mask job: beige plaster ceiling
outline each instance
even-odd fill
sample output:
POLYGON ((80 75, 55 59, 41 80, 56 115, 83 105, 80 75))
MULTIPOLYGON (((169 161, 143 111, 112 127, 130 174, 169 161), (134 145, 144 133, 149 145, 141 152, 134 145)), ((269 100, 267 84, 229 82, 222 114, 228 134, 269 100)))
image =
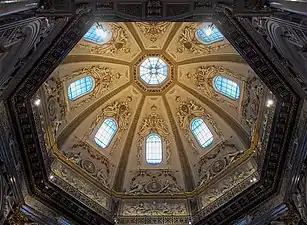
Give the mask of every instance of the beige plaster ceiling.
POLYGON ((46 146, 55 157, 52 167, 52 181, 68 192, 75 189, 95 202, 91 207, 99 211, 110 210, 110 200, 112 196, 120 196, 124 202, 121 208, 123 215, 133 215, 138 214, 130 208, 132 199, 173 198, 180 199, 173 203, 181 209, 172 214, 185 215, 189 213, 185 201, 181 207, 178 201, 187 199, 187 196, 197 197, 202 209, 223 196, 227 201, 230 197, 224 196, 237 185, 241 185, 238 193, 246 188, 258 178, 256 165, 252 157, 258 150, 261 143, 259 125, 264 118, 265 102, 269 93, 250 67, 244 61, 226 39, 210 45, 202 44, 195 35, 196 30, 210 23, 177 23, 163 22, 153 23, 140 22, 136 23, 105 23, 112 30, 112 38, 107 44, 99 45, 81 40, 40 89, 37 94, 42 100, 40 110, 45 138, 46 146), (143 58, 152 55, 160 55, 172 68, 172 75, 164 86, 153 89, 140 84, 138 76, 138 64, 143 58), (152 127, 163 137, 163 159, 161 164, 151 165, 145 162, 145 140, 152 127), (189 125, 193 117, 200 117, 204 119, 214 136, 214 141, 207 149, 201 148, 189 130, 189 125), (216 92, 212 85, 212 79, 217 74, 228 76, 240 85, 241 93, 238 101, 234 101, 216 92), (106 117, 112 117, 116 119, 119 129, 109 146, 105 149, 100 148, 94 141, 94 135, 106 117), (90 73, 95 79, 95 88, 91 93, 71 102, 67 96, 67 88, 70 83, 90 73), (158 187, 152 188, 153 181, 158 187))

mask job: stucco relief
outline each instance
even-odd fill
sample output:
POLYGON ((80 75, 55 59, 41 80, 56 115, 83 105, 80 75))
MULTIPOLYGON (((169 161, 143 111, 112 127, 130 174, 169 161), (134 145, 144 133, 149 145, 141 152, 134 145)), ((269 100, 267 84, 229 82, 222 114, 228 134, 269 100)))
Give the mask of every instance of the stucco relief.
POLYGON ((81 43, 77 45, 77 48, 84 48, 88 50, 90 54, 108 55, 113 56, 117 54, 121 54, 124 53, 126 54, 131 53, 132 49, 131 48, 132 43, 125 28, 119 23, 107 23, 110 28, 112 32, 112 36, 110 40, 106 43, 101 45, 97 45, 81 43))
POLYGON ((213 53, 220 51, 220 49, 231 47, 232 46, 228 43, 221 42, 221 44, 207 45, 206 45, 202 43, 196 38, 197 24, 193 24, 191 25, 186 25, 181 32, 179 36, 178 43, 177 52, 178 54, 182 54, 186 52, 189 52, 195 55, 205 55, 213 53))
POLYGON ((171 143, 169 139, 169 135, 170 135, 166 122, 156 111, 157 107, 156 106, 152 106, 151 108, 153 112, 145 118, 143 119, 141 124, 139 128, 138 134, 139 138, 138 137, 137 152, 137 162, 139 166, 143 160, 141 156, 143 155, 145 147, 146 137, 151 133, 155 133, 159 134, 162 138, 163 143, 163 147, 166 153, 165 159, 162 160, 169 164, 170 164, 171 155, 170 148, 171 143))
POLYGON ((244 76, 243 76, 232 71, 222 66, 219 66, 211 65, 209 66, 202 66, 198 67, 194 73, 188 73, 186 74, 187 78, 192 79, 199 90, 201 90, 204 94, 210 98, 214 99, 216 101, 226 105, 233 108, 238 109, 238 104, 232 103, 234 102, 218 93, 217 92, 213 86, 213 84, 215 76, 220 75, 227 76, 243 81, 245 80, 244 76))
POLYGON ((114 151, 120 142, 122 135, 123 131, 128 129, 128 127, 130 120, 131 115, 132 115, 130 103, 133 97, 129 96, 124 99, 116 100, 108 104, 104 107, 102 108, 100 113, 96 116, 94 121, 91 124, 87 132, 84 137, 85 138, 89 137, 97 126, 98 124, 103 122, 105 118, 111 117, 116 120, 118 126, 118 130, 116 135, 116 139, 112 142, 112 144, 110 148, 109 155, 112 155, 114 151))
POLYGON ((226 169, 229 165, 235 161, 243 155, 244 151, 242 150, 237 149, 236 145, 231 143, 228 141, 224 141, 217 146, 211 151, 202 157, 199 161, 197 166, 198 170, 198 186, 202 186, 208 182, 217 175, 226 169))
POLYGON ((126 191, 126 194, 135 195, 150 194, 167 193, 171 194, 172 193, 178 193, 183 191, 183 188, 179 185, 174 171, 168 170, 156 170, 158 169, 149 170, 145 170, 131 171, 132 175, 132 178, 126 191))
POLYGON ((91 145, 86 142, 76 138, 76 143, 72 145, 71 149, 72 150, 68 152, 64 152, 65 155, 69 161, 71 161, 83 169, 99 181, 99 182, 108 187, 110 186, 110 182, 109 177, 110 179, 111 170, 113 166, 105 156, 97 152, 91 145), (97 164, 94 162, 99 162, 99 165, 95 165, 97 164), (91 156, 89 157, 91 158, 87 158, 87 155, 91 156))
POLYGON ((76 175, 78 174, 72 172, 70 168, 63 166, 65 165, 58 164, 53 170, 53 172, 58 176, 54 178, 51 180, 69 193, 73 193, 80 192, 85 195, 89 198, 94 201, 101 206, 106 209, 108 200, 105 194, 100 190, 91 184, 79 175, 76 175), (62 179, 66 182, 64 184, 61 180, 62 179), (60 179, 57 177, 62 178, 60 179))
POLYGON ((264 93, 264 86, 260 79, 254 76, 249 76, 246 83, 246 93, 244 96, 242 104, 242 122, 250 127, 250 132, 252 135, 254 127, 254 126, 258 118, 258 116, 261 106, 261 102, 263 101, 264 93))
POLYGON ((73 81, 74 78, 79 77, 84 77, 90 75, 93 77, 94 81, 94 89, 88 94, 84 97, 79 99, 74 102, 70 102, 69 106, 71 110, 73 110, 100 97, 105 91, 109 89, 115 79, 119 79, 122 75, 109 67, 103 66, 98 65, 98 66, 94 65, 96 66, 86 67, 82 68, 75 71, 71 74, 66 76, 61 79, 63 82, 72 81, 73 81))
POLYGON ((160 201, 148 200, 143 200, 145 201, 128 202, 124 202, 122 208, 122 215, 125 216, 155 216, 172 215, 176 216, 183 215, 188 215, 188 211, 185 203, 183 202, 160 201))
POLYGON ((54 76, 53 76, 45 82, 43 88, 46 98, 48 115, 50 119, 51 124, 54 136, 56 136, 57 133, 61 124, 66 122, 66 118, 65 118, 67 111, 66 102, 65 104, 64 88, 63 83, 60 78, 57 72, 55 72, 54 76))
POLYGON ((195 153, 199 153, 198 150, 197 146, 196 146, 191 132, 190 131, 190 127, 191 121, 195 118, 202 118, 211 125, 217 135, 223 140, 223 136, 222 132, 218 127, 216 123, 212 118, 212 116, 208 113, 207 113, 206 109, 199 104, 197 103, 193 100, 192 99, 182 100, 180 96, 176 96, 175 98, 179 105, 177 113, 177 117, 179 124, 180 129, 183 130, 184 135, 187 139, 187 140, 191 145, 194 152, 195 153))
POLYGON ((155 42, 163 36, 171 24, 170 22, 135 22, 136 25, 143 34, 145 38, 149 40, 154 43, 155 42))
POLYGON ((228 176, 224 178, 213 187, 208 190, 206 190, 202 196, 202 208, 206 207, 207 206, 213 202, 217 200, 223 195, 234 187, 243 182, 247 179, 247 183, 251 183, 250 180, 254 177, 253 174, 254 174, 256 170, 255 169, 251 169, 249 170, 241 171, 239 170, 230 176, 228 176))

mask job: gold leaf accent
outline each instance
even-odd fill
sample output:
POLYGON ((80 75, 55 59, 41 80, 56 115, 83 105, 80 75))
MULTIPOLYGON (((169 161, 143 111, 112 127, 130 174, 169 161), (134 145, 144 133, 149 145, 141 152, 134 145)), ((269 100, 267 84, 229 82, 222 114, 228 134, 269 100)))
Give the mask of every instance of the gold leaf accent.
POLYGON ((146 38, 152 42, 155 42, 162 37, 167 30, 170 25, 170 23, 168 22, 136 22, 136 25, 146 38))

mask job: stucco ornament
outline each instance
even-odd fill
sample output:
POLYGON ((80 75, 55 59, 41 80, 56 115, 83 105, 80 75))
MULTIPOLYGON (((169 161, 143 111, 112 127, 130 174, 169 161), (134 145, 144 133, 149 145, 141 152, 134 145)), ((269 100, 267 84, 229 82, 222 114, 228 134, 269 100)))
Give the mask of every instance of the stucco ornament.
POLYGON ((81 43, 76 47, 88 49, 89 53, 95 54, 106 55, 108 55, 113 56, 117 54, 124 53, 130 53, 131 51, 131 45, 127 32, 123 26, 121 24, 117 23, 110 23, 108 24, 112 32, 112 36, 110 40, 106 43, 101 45, 85 44, 81 43))
POLYGON ((122 211, 123 216, 156 216, 161 215, 159 216, 168 215, 186 215, 188 214, 187 209, 185 204, 181 202, 176 202, 172 203, 168 202, 144 201, 141 201, 137 202, 128 202, 124 203, 122 211))
POLYGON ((193 149, 194 153, 199 153, 198 150, 197 146, 196 146, 191 133, 190 128, 191 121, 195 118, 201 118, 205 121, 209 123, 212 127, 217 135, 223 140, 223 135, 221 131, 218 127, 216 123, 212 118, 212 116, 208 113, 207 113, 206 109, 199 104, 195 101, 191 99, 186 99, 188 100, 183 101, 180 96, 176 96, 175 98, 178 103, 179 103, 179 107, 177 113, 177 117, 179 124, 180 129, 182 129, 186 138, 191 145, 193 149))
POLYGON ((183 190, 179 185, 177 181, 177 179, 174 172, 170 170, 139 170, 137 171, 132 171, 133 175, 133 176, 129 185, 128 190, 126 190, 126 194, 140 195, 145 194, 171 193, 175 193, 182 192, 183 190))
POLYGON ((135 22, 136 25, 143 34, 144 35, 146 39, 150 40, 151 42, 155 42, 163 36, 167 30, 171 23, 167 22, 135 22))
POLYGON ((200 42, 196 37, 197 26, 196 24, 194 25, 189 25, 185 26, 181 33, 179 37, 177 51, 177 53, 181 54, 187 52, 189 52, 195 55, 205 54, 203 55, 205 55, 217 52, 221 49, 223 49, 232 46, 228 43, 214 44, 210 45, 206 45, 200 42))
POLYGON ((139 128, 138 134, 139 138, 138 137, 137 154, 137 162, 140 166, 142 160, 141 157, 142 153, 144 153, 146 138, 150 133, 155 133, 159 134, 162 138, 163 144, 163 151, 167 152, 166 153, 165 160, 168 165, 169 165, 171 156, 169 135, 170 135, 166 122, 156 111, 156 106, 152 106, 151 108, 153 112, 143 119, 143 120, 139 128))

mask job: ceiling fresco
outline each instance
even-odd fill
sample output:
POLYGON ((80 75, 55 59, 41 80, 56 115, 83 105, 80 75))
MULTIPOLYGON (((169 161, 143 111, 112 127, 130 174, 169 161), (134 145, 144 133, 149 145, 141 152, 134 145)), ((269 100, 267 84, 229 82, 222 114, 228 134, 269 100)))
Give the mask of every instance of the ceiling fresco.
MULTIPOLYGON (((39 129, 43 135, 43 145, 53 157, 50 170, 50 181, 101 215, 106 215, 114 209, 114 201, 119 202, 115 212, 119 218, 171 215, 186 217, 192 214, 209 214, 259 180, 258 169, 260 165, 254 158, 267 148, 265 139, 270 131, 271 118, 274 112, 274 97, 253 71, 225 38, 213 43, 205 44, 197 34, 198 30, 211 25, 211 23, 147 22, 100 23, 111 35, 106 43, 100 44, 81 39, 78 43, 40 88, 33 99, 39 98, 41 103, 34 106, 33 110, 38 113, 40 120, 39 129), (167 79, 160 84, 147 85, 140 78, 140 65, 149 57, 159 57, 167 66, 167 79), (89 93, 72 100, 68 96, 69 85, 87 76, 91 76, 94 84, 89 93), (100 127, 110 118, 116 120, 116 132, 104 149, 95 141, 100 127), (147 163, 147 141, 151 134, 157 134, 160 138, 162 155, 159 163, 147 163), (203 120, 212 135, 210 145, 203 147, 192 131, 192 125, 196 118, 203 120), (220 93, 215 84, 219 76, 226 78, 238 86, 239 94, 233 99, 220 93), (267 99, 273 100, 268 104, 267 99)), ((160 68, 148 67, 147 74, 155 74, 160 68)))

